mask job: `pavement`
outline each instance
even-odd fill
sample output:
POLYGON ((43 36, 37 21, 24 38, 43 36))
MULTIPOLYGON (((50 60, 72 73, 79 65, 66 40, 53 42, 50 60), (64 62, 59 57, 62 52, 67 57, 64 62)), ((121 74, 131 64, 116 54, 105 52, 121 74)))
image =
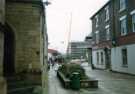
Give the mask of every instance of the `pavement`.
POLYGON ((59 80, 56 75, 56 73, 54 69, 55 68, 51 68, 49 72, 49 94, 135 94, 135 76, 124 74, 116 73, 108 71, 100 70, 91 70, 90 66, 86 64, 85 63, 83 67, 85 68, 86 72, 86 73, 89 77, 94 78, 98 80, 99 80, 99 88, 95 89, 89 89, 91 88, 83 89, 78 90, 80 91, 76 91, 69 89, 65 89, 61 84, 59 80))

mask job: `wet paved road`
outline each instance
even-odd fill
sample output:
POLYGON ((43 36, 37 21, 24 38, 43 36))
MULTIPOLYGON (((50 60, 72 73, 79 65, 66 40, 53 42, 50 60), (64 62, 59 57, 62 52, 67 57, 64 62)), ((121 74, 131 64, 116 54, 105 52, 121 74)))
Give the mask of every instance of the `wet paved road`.
POLYGON ((57 79, 55 71, 52 68, 49 72, 49 94, 135 94, 135 76, 126 75, 117 73, 113 73, 108 71, 98 70, 94 70, 92 71, 89 66, 85 66, 86 71, 87 75, 93 78, 95 78, 99 80, 99 88, 97 89, 81 89, 78 91, 74 91, 70 89, 64 89, 59 81, 59 79, 57 79))

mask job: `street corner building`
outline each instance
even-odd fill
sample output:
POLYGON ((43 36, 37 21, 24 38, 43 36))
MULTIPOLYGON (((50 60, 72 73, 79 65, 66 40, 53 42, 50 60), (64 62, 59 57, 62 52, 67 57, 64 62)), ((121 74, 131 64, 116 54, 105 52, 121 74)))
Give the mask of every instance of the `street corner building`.
POLYGON ((135 68, 134 70, 135 62, 134 64, 135 58, 134 59, 135 54, 135 50, 134 52, 135 46, 135 1, 133 0, 109 0, 104 6, 91 17, 92 23, 92 35, 93 43, 92 45, 93 63, 96 68, 104 69, 108 69, 113 71, 131 74, 135 74, 135 68))
MULTIPOLYGON (((12 59, 12 64, 11 64, 13 67, 12 71, 14 72, 14 71, 18 73, 19 72, 26 71, 26 70, 40 71, 41 67, 40 58, 40 52, 41 40, 40 38, 42 37, 43 21, 42 23, 43 19, 42 13, 43 11, 42 9, 39 1, 30 1, 22 0, 17 1, 9 0, 6 4, 6 19, 7 31, 11 32, 11 34, 7 34, 7 41, 8 45, 7 50, 11 45, 11 53, 14 59, 13 61, 12 59), (13 39, 8 39, 8 38, 12 38, 13 39)), ((13 59, 10 57, 9 57, 9 58, 13 59)), ((12 67, 10 66, 9 66, 10 68, 12 67)), ((10 73, 11 75, 11 70, 10 73)))
POLYGON ((3 94, 7 94, 7 88, 6 90, 7 86, 6 81, 3 76, 3 71, 4 67, 3 69, 4 61, 3 63, 4 59, 3 56, 4 58, 4 26, 2 25, 4 25, 5 11, 5 1, 4 0, 0 0, 0 93, 3 94))
MULTIPOLYGON (((47 35, 46 28, 45 15, 45 11, 44 6, 42 0, 0 0, 0 77, 4 79, 12 78, 18 76, 22 76, 19 78, 23 78, 22 74, 27 74, 30 76, 28 77, 25 75, 24 79, 26 78, 37 81, 41 84, 42 80, 41 75, 43 67, 47 57, 47 35)), ((1 93, 1 87, 0 89, 0 93, 3 94, 7 94, 5 93, 1 93)), ((0 84, 1 86, 1 82, 0 80, 0 84)), ((6 89, 5 91, 2 92, 6 92, 6 89)))
POLYGON ((95 68, 104 69, 110 68, 111 56, 111 51, 112 43, 111 45, 112 33, 113 28, 112 25, 113 17, 112 13, 113 9, 112 11, 112 4, 111 6, 110 1, 108 2, 98 11, 91 17, 92 23, 92 41, 93 39, 92 48, 92 54, 93 58, 92 60, 94 61, 92 61, 95 67, 95 68))

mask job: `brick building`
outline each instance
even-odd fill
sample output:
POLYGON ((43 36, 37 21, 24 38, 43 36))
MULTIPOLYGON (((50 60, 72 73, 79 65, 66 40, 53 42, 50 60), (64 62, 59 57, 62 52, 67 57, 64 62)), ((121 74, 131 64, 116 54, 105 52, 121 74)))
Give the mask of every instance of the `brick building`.
POLYGON ((112 13, 113 9, 112 11, 112 5, 110 3, 110 1, 108 2, 98 11, 91 17, 92 23, 92 37, 93 41, 92 46, 93 44, 92 49, 93 63, 96 68, 98 68, 105 69, 110 68, 111 54, 111 45, 112 47, 111 43, 113 27, 112 26, 113 17, 112 13))
POLYGON ((128 73, 133 74, 135 74, 135 68, 134 70, 135 62, 134 64, 135 58, 134 59, 135 53, 135 32, 134 34, 135 30, 135 0, 112 0, 112 1, 114 8, 114 35, 115 39, 116 47, 113 47, 111 51, 112 51, 112 70, 120 72, 128 73))
POLYGON ((135 74, 135 72, 134 65, 135 67, 134 61, 135 61, 133 56, 135 55, 135 50, 134 52, 135 44, 135 33, 134 35, 135 29, 135 1, 133 0, 109 0, 98 12, 91 17, 92 21, 92 26, 93 42, 94 40, 93 47, 93 59, 96 61, 93 61, 95 67, 105 69, 105 68, 109 68, 114 71, 122 72, 131 74, 135 74), (106 14, 109 14, 109 25, 106 21, 105 18, 107 18, 106 14), (108 8, 109 5, 109 11, 105 10, 108 8), (100 49, 101 52, 97 52, 100 51, 97 49, 100 49), (106 40, 103 39, 107 38, 106 39, 106 40), (108 57, 109 59, 106 58, 108 57), (107 36, 108 34, 108 38, 107 36))

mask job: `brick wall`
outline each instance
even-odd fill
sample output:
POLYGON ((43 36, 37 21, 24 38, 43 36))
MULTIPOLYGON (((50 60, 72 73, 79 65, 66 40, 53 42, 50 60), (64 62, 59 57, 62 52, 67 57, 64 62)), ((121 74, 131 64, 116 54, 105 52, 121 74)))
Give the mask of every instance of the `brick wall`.
POLYGON ((123 45, 130 44, 134 44, 135 42, 135 33, 130 33, 129 35, 120 37, 117 39, 118 46, 123 45))
POLYGON ((129 44, 134 44, 135 42, 135 34, 132 29, 132 15, 131 17, 130 12, 134 10, 135 8, 135 1, 133 0, 126 0, 126 9, 125 10, 120 12, 119 5, 119 0, 114 0, 114 4, 113 2, 114 6, 114 18, 115 16, 114 22, 115 26, 114 24, 114 31, 117 43, 117 47, 118 46, 129 44), (119 19, 123 16, 126 15, 127 16, 126 21, 127 19, 127 35, 123 36, 121 36, 120 24, 120 20, 119 19))
POLYGON ((92 38, 94 42, 93 48, 95 45, 99 45, 106 42, 106 45, 112 38, 113 32, 112 34, 113 30, 113 22, 112 24, 113 20, 113 16, 112 11, 113 13, 113 7, 110 1, 104 5, 100 10, 91 17, 92 23, 92 38), (110 38, 108 41, 106 38, 106 34, 107 30, 106 32, 106 26, 108 26, 109 24, 110 34, 110 38), (106 13, 105 8, 108 7, 109 11, 109 19, 107 22, 105 17, 106 15, 106 13), (99 41, 100 42, 96 43, 96 32, 99 31, 98 35, 99 33, 99 41), (98 18, 99 22, 98 23, 98 27, 96 27, 96 18, 95 18, 98 14, 98 18))

